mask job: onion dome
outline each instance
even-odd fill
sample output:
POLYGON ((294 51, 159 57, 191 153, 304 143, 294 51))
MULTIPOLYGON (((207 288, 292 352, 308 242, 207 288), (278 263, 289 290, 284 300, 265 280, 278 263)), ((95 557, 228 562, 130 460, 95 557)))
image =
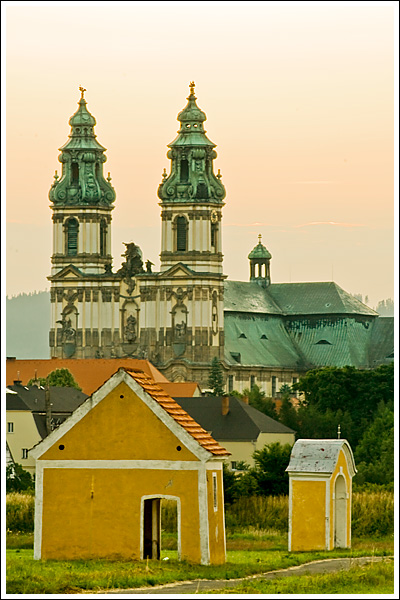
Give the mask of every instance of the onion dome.
POLYGON ((257 237, 259 237, 259 242, 249 254, 247 259, 270 259, 273 257, 272 256, 265 246, 261 243, 261 234, 257 237))
POLYGON ((56 172, 53 183, 49 192, 49 198, 56 205, 69 205, 73 206, 88 205, 99 205, 110 206, 115 199, 115 191, 111 184, 111 177, 104 178, 103 171, 103 165, 107 160, 104 153, 106 149, 97 141, 94 131, 96 120, 87 110, 84 95, 85 89, 80 87, 81 96, 78 105, 78 109, 69 121, 71 132, 68 140, 60 149, 59 161, 62 165, 61 179, 56 172))
POLYGON ((205 134, 206 132, 203 127, 203 123, 206 119, 206 114, 197 106, 196 101, 197 99, 194 92, 195 83, 191 82, 189 86, 190 90, 190 94, 187 98, 188 102, 187 106, 179 113, 177 118, 181 124, 177 137, 168 147, 183 146, 195 146, 202 147, 207 146, 214 148, 215 144, 208 139, 205 134))

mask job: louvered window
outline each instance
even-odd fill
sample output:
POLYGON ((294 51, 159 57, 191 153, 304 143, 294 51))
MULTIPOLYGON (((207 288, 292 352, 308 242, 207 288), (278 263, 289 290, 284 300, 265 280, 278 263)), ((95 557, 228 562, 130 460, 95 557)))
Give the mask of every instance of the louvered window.
POLYGON ((67 228, 67 254, 70 256, 77 255, 78 247, 78 233, 79 225, 77 220, 73 218, 68 221, 67 228))
POLYGON ((176 221, 177 229, 177 251, 187 251, 187 223, 185 217, 179 216, 176 221))

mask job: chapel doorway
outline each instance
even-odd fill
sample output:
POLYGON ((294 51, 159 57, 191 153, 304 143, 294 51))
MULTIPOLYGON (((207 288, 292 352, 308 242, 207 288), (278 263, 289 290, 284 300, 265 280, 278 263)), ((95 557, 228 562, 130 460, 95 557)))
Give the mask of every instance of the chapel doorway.
POLYGON ((335 537, 335 541, 334 546, 337 548, 347 548, 346 532, 347 512, 347 499, 345 479, 343 475, 339 475, 336 480, 335 485, 335 523, 334 527, 335 537))
POLYGON ((161 530, 161 502, 160 498, 144 499, 143 516, 143 559, 153 559, 160 560, 161 530))

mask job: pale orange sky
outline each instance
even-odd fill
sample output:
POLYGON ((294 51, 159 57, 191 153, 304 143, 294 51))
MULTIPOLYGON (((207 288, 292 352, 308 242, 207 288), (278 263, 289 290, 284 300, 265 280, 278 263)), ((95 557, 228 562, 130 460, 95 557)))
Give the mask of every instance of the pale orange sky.
POLYGON ((85 86, 89 111, 97 118, 97 140, 108 149, 105 173, 110 171, 117 196, 113 217, 112 240, 115 269, 120 265, 124 242, 134 241, 158 269, 161 227, 157 191, 164 166, 170 171, 166 152, 178 129, 177 114, 185 106, 189 81, 195 80, 198 106, 207 113, 206 135, 217 145, 216 171, 220 167, 227 193, 223 217, 224 271, 230 279, 249 280, 248 254, 257 242, 258 233, 272 255, 271 274, 273 282, 333 280, 349 292, 368 295, 370 305, 394 295, 394 192, 393 185, 394 105, 394 24, 398 18, 398 3, 258 2, 95 2, 3 3, 6 39, 5 76, 7 208, 6 291, 8 295, 49 288, 52 225, 48 194, 56 168, 60 173, 59 148, 68 140, 70 116, 76 111, 80 85, 85 86))

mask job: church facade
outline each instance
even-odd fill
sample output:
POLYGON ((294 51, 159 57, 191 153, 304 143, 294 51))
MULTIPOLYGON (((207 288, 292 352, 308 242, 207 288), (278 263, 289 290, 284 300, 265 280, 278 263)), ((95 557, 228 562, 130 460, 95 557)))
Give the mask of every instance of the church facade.
POLYGON ((51 312, 50 346, 52 358, 109 358, 124 357, 147 358, 172 381, 194 380, 206 388, 211 361, 216 357, 221 361, 227 377, 227 391, 242 390, 256 384, 273 397, 283 383, 291 384, 309 368, 328 365, 339 366, 350 364, 360 368, 370 368, 393 359, 393 319, 383 318, 332 282, 272 284, 270 267, 271 255, 260 240, 249 255, 250 282, 228 281, 223 272, 221 225, 225 191, 220 172, 214 173, 215 145, 207 136, 204 127, 206 115, 197 105, 192 82, 186 106, 177 116, 180 126, 177 137, 168 145, 169 173, 164 170, 158 192, 161 215, 161 238, 160 271, 154 272, 150 260, 144 264, 140 247, 128 242, 121 269, 113 273, 111 249, 111 221, 115 194, 110 175, 104 177, 105 148, 99 144, 94 133, 95 119, 87 110, 83 87, 76 113, 71 117, 69 141, 60 148, 61 177, 56 173, 49 193, 53 215, 53 250, 50 280, 51 312))

